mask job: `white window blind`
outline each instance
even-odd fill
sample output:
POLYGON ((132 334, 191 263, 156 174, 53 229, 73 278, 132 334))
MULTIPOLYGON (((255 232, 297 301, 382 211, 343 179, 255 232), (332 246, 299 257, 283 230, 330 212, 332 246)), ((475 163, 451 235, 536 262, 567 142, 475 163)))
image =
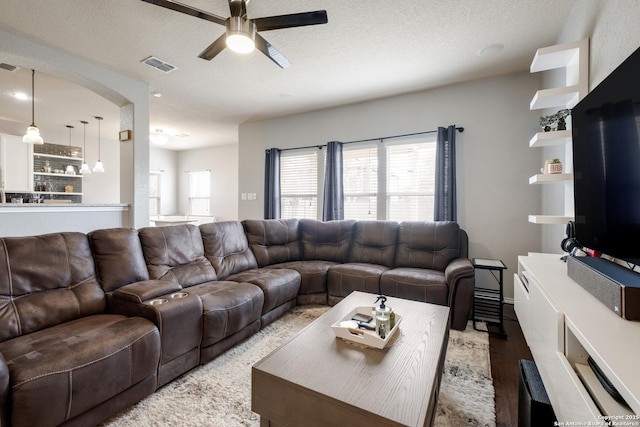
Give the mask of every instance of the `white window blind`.
POLYGON ((210 188, 211 184, 210 179, 211 172, 207 170, 205 171, 199 171, 189 172, 189 215, 197 215, 206 216, 210 215, 210 196, 211 198, 210 188))
POLYGON ((156 216, 160 215, 160 190, 161 174, 158 172, 151 172, 149 176, 149 216, 156 216))
POLYGON ((316 148, 311 151, 303 152, 300 150, 286 152, 281 155, 280 169, 281 193, 281 218, 285 219, 292 218, 307 218, 316 219, 318 216, 318 153, 316 148))
POLYGON ((396 144, 386 146, 387 169, 386 219, 395 221, 412 220, 432 221, 434 204, 435 165, 436 141, 425 141, 421 142, 396 144))
POLYGON ((345 219, 367 220, 373 220, 377 219, 378 175, 378 146, 359 147, 361 148, 345 146, 343 152, 343 171, 344 193, 344 215, 345 219))

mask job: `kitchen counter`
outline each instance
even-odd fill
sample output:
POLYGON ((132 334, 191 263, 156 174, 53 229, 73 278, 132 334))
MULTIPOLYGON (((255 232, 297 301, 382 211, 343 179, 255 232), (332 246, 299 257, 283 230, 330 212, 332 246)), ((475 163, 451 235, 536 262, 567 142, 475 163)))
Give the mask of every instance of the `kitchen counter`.
POLYGON ((129 205, 118 203, 69 203, 65 204, 47 203, 5 203, 0 205, 0 237, 21 236, 35 235, 63 231, 76 231, 86 233, 98 229, 106 228, 129 227, 129 205))
POLYGON ((0 215, 4 212, 9 212, 13 213, 20 212, 43 212, 48 211, 57 212, 64 211, 68 212, 73 211, 124 211, 128 210, 129 206, 128 204, 111 203, 0 203, 0 215))

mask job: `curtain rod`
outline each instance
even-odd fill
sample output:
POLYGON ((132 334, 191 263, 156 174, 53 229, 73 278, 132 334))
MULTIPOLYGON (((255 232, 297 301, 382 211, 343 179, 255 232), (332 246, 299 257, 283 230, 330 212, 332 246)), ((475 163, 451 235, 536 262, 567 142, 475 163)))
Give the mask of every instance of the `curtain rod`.
MULTIPOLYGON (((397 135, 382 137, 367 139, 350 141, 341 143, 348 144, 364 142, 381 141, 385 141, 383 140, 405 137, 419 135, 428 134, 437 132, 437 130, 430 130, 432 131, 427 131, 412 133, 397 135)), ((280 149, 281 152, 286 151, 302 149, 315 148, 321 149, 327 145, 323 144, 321 145, 315 145, 300 147, 280 149)), ((456 127, 455 129, 460 132, 464 132, 464 127, 456 127)))

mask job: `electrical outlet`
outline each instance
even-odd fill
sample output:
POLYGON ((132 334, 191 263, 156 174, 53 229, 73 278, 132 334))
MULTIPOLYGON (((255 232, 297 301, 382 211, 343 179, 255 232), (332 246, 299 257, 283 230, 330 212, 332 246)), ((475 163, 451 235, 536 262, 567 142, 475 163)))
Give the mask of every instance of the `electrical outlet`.
POLYGON ((248 199, 247 194, 248 193, 241 193, 241 200, 246 201, 248 199))

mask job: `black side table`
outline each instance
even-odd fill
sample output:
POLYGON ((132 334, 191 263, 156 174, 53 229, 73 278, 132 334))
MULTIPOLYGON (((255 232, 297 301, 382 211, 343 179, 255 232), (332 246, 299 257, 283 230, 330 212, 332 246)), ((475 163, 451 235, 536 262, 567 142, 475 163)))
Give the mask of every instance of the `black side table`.
POLYGON ((507 269, 506 265, 500 260, 489 259, 473 258, 472 261, 473 266, 477 269, 489 270, 500 286, 496 289, 476 286, 474 292, 473 319, 474 329, 476 329, 476 321, 484 321, 488 323, 495 323, 499 324, 501 335, 506 335, 504 328, 503 305, 503 271, 507 269), (498 271, 498 276, 495 275, 498 271))

